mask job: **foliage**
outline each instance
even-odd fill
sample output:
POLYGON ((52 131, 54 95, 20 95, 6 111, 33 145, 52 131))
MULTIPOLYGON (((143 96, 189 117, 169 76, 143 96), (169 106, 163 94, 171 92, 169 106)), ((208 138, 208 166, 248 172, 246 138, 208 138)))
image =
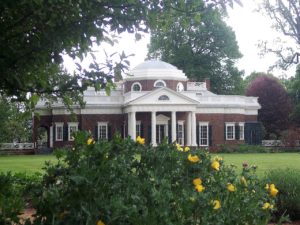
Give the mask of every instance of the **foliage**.
POLYGON ((213 158, 206 150, 190 150, 185 147, 182 151, 177 150, 175 145, 162 144, 155 149, 132 141, 128 139, 124 140, 117 136, 110 142, 94 143, 88 140, 88 133, 78 133, 74 150, 66 151, 65 155, 59 154, 58 164, 48 165, 41 186, 35 189, 33 205, 37 210, 35 224, 97 224, 129 224, 158 224, 215 224, 266 224, 273 209, 275 198, 270 196, 270 192, 266 190, 256 177, 254 167, 245 167, 240 175, 235 174, 235 168, 225 166, 222 159, 218 157, 213 158))
POLYGON ((212 90, 216 93, 225 94, 241 94, 242 90, 242 72, 237 69, 234 65, 235 60, 241 57, 238 47, 235 35, 232 29, 225 24, 223 15, 221 11, 204 3, 207 1, 188 1, 185 5, 185 10, 181 11, 174 10, 165 15, 159 15, 158 24, 160 25, 151 30, 151 38, 148 56, 150 58, 158 58, 174 65, 183 70, 188 77, 193 80, 202 81, 206 78, 210 78, 212 90))
POLYGON ((278 197, 277 205, 278 209, 275 215, 279 216, 284 213, 290 216, 291 220, 296 220, 300 219, 300 179, 299 172, 291 169, 276 169, 278 170, 273 170, 266 174, 265 178, 265 182, 276 183, 280 191, 278 197))
POLYGON ((295 76, 290 78, 287 83, 288 85, 287 87, 289 95, 291 98, 294 105, 293 111, 291 115, 291 117, 292 121, 296 123, 298 126, 300 123, 300 95, 299 91, 300 85, 300 67, 298 66, 296 70, 296 72, 295 76))
POLYGON ((253 145, 242 144, 238 145, 234 145, 236 146, 228 145, 221 145, 220 148, 219 152, 224 153, 267 153, 272 152, 272 149, 263 146, 257 145, 253 145))
POLYGON ((19 221, 18 216, 25 205, 26 200, 28 200, 28 190, 37 183, 41 181, 40 178, 41 178, 38 174, 30 176, 21 173, 12 175, 11 173, 0 173, 0 224, 12 224, 14 221, 17 225, 19 221))
POLYGON ((264 0, 261 7, 261 11, 267 14, 271 19, 273 23, 273 27, 291 40, 288 42, 284 42, 280 39, 277 39, 277 46, 275 47, 269 46, 268 42, 262 42, 261 46, 264 52, 271 52, 276 54, 279 59, 277 63, 279 67, 286 69, 292 64, 298 64, 300 54, 299 50, 300 44, 300 33, 299 29, 300 25, 300 2, 297 0, 275 0, 277 1, 264 0))
MULTIPOLYGON (((98 90, 102 88, 110 89, 113 76, 116 71, 125 70, 129 64, 125 53, 119 54, 120 62, 115 62, 109 55, 100 65, 95 60, 91 65, 89 70, 84 69, 78 64, 78 70, 73 74, 69 74, 62 66, 62 55, 68 55, 75 58, 83 59, 88 52, 92 53, 92 46, 104 42, 114 45, 117 34, 124 32, 135 33, 136 39, 141 39, 141 32, 148 32, 150 27, 155 27, 158 15, 168 14, 170 8, 181 9, 185 7, 180 1, 161 0, 132 0, 120 1, 116 0, 88 1, 76 0, 72 1, 64 0, 52 0, 48 1, 36 0, 32 1, 24 0, 2 0, 0 4, 0 66, 1 70, 0 83, 0 93, 22 101, 29 101, 33 104, 37 102, 40 97, 50 99, 50 102, 61 98, 68 106, 74 101, 83 103, 80 94, 89 86, 93 86, 98 90)), ((240 0, 220 0, 209 3, 215 7, 226 8, 227 4, 231 4, 240 0)))
POLYGON ((24 111, 25 109, 24 104, 15 102, 10 102, 8 98, 0 97, 0 143, 18 141, 23 141, 25 142, 31 139, 31 115, 24 111))
POLYGON ((264 127, 266 131, 266 139, 268 139, 271 133, 277 134, 277 139, 280 135, 280 132, 288 128, 289 122, 289 115, 291 112, 291 102, 286 90, 284 88, 275 77, 263 75, 256 78, 248 87, 246 91, 246 96, 254 96, 258 97, 258 101, 261 106, 261 108, 258 113, 258 120, 262 122, 264 127))

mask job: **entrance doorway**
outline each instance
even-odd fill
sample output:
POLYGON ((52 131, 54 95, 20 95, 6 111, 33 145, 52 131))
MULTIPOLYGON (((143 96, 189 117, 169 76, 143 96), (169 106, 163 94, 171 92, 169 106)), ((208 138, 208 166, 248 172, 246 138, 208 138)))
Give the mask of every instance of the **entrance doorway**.
POLYGON ((157 144, 161 144, 163 142, 164 138, 167 138, 167 125, 156 125, 156 142, 157 144))

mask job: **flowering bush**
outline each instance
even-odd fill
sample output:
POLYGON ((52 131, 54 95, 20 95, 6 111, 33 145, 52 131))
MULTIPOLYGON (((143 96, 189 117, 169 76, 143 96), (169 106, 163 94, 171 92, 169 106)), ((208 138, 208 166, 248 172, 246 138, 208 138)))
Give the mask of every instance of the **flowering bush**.
POLYGON ((163 144, 155 148, 145 146, 140 138, 135 142, 128 139, 124 140, 117 136, 110 142, 95 143, 89 139, 86 133, 77 133, 74 150, 66 152, 64 156, 59 158, 58 163, 47 167, 41 186, 36 188, 35 198, 33 202, 34 206, 37 210, 35 224, 61 224, 122 225, 126 224, 139 225, 161 225, 172 224, 176 225, 191 224, 219 225, 228 224, 267 224, 271 213, 275 208, 275 186, 270 184, 268 190, 265 189, 265 184, 261 184, 255 176, 255 169, 248 166, 243 169, 242 174, 237 175, 233 166, 225 166, 222 159, 218 157, 212 158, 207 151, 198 149, 194 150, 180 146, 163 144), (269 190, 272 185, 272 194, 269 190))

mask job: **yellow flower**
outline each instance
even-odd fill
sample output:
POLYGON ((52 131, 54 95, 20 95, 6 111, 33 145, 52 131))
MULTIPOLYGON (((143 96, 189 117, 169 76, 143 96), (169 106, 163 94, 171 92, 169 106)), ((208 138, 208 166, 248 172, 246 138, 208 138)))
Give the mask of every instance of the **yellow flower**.
POLYGON ((136 142, 142 145, 146 144, 145 143, 145 138, 141 138, 139 135, 136 139, 136 142))
POLYGON ((269 184, 266 184, 265 187, 266 190, 269 190, 270 187, 269 184))
POLYGON ((269 188, 270 194, 272 197, 275 197, 278 193, 279 192, 277 188, 276 188, 274 184, 271 184, 269 188))
POLYGON ((97 225, 105 225, 105 223, 103 221, 99 220, 98 219, 97 225))
POLYGON ((262 209, 265 210, 269 209, 273 209, 275 207, 273 205, 267 202, 263 204, 262 209))
POLYGON ((247 186, 247 182, 244 176, 242 176, 240 180, 242 185, 247 186))
POLYGON ((87 141, 87 145, 95 144, 95 141, 91 138, 90 137, 87 141))
POLYGON ((215 156, 214 159, 214 161, 218 161, 218 162, 223 160, 223 158, 219 156, 215 156))
POLYGON ((202 191, 206 188, 202 185, 200 183, 199 185, 195 185, 195 189, 199 192, 204 192, 202 191))
POLYGON ((196 163, 200 161, 200 159, 197 155, 193 156, 190 154, 188 156, 188 160, 191 162, 196 163))
POLYGON ((219 200, 213 200, 212 203, 214 207, 212 208, 215 210, 217 210, 221 208, 221 204, 219 200))
POLYGON ((236 188, 233 184, 229 183, 227 185, 227 190, 230 192, 235 192, 236 190, 236 188))
POLYGON ((202 180, 200 178, 196 178, 194 180, 193 178, 193 183, 196 187, 196 185, 201 185, 202 184, 202 180))
POLYGON ((190 150, 189 146, 187 146, 184 148, 184 152, 190 151, 190 150))
POLYGON ((220 167, 220 163, 218 161, 214 161, 211 163, 211 167, 215 170, 219 171, 220 167))

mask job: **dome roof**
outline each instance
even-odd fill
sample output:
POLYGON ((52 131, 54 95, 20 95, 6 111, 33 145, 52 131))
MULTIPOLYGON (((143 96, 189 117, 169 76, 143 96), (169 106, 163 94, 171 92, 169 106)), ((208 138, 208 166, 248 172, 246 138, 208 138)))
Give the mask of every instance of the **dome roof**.
POLYGON ((188 79, 187 78, 183 72, 176 67, 168 63, 158 60, 150 60, 142 63, 138 65, 128 73, 130 74, 128 75, 123 79, 128 80, 146 80, 155 79, 172 80, 176 80, 185 81, 188 79))

